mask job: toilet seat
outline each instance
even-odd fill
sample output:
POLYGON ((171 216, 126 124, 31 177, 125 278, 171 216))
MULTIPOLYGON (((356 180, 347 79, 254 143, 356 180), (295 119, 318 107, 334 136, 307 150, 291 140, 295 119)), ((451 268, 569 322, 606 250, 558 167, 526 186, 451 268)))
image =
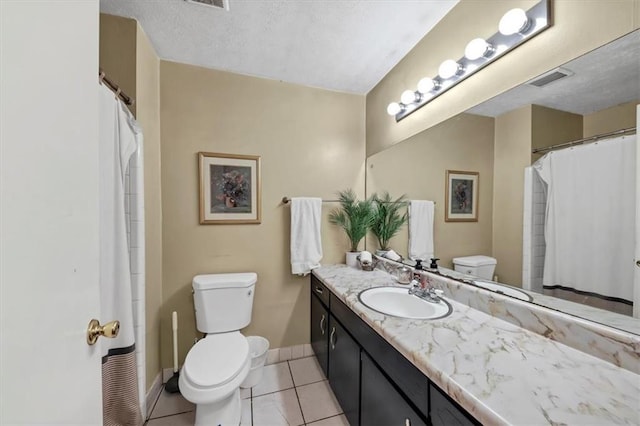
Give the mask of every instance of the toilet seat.
POLYGON ((184 373, 191 382, 199 387, 221 386, 232 380, 241 370, 249 354, 249 347, 247 339, 239 332, 210 335, 198 341, 187 354, 184 365, 184 373))

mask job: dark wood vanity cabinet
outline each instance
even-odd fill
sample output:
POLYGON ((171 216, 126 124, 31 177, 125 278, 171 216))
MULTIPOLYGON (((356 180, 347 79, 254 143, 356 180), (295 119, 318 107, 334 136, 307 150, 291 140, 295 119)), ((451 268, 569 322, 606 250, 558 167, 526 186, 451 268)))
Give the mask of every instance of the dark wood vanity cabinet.
POLYGON ((459 408, 456 403, 452 401, 435 386, 430 383, 430 418, 432 426, 469 426, 479 424, 472 417, 459 408))
POLYGON ((330 315, 329 354, 329 373, 328 377, 330 386, 339 402, 344 413, 351 425, 359 425, 360 401, 360 356, 361 350, 359 345, 346 331, 334 317, 330 315))
POLYGON ((384 375, 367 354, 363 352, 361 367, 361 424, 368 426, 387 426, 391 425, 408 426, 425 426, 428 424, 423 420, 424 416, 414 409, 405 398, 384 375))
POLYGON ((313 274, 311 280, 311 344, 325 375, 351 426, 397 425, 402 426, 431 425, 460 425, 479 424, 431 383, 428 378, 366 323, 316 278, 313 274))
POLYGON ((320 298, 315 296, 312 288, 311 303, 311 330, 310 328, 311 345, 319 364, 325 375, 325 377, 328 377, 328 357, 329 319, 329 314, 328 307, 323 304, 320 298))

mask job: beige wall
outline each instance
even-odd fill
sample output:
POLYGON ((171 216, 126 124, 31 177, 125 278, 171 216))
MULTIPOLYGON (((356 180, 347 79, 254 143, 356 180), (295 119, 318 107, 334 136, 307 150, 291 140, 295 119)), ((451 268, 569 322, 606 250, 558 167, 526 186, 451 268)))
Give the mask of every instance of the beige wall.
POLYGON ((584 122, 583 137, 590 137, 596 135, 636 126, 636 107, 640 101, 630 102, 619 105, 600 111, 590 114, 584 116, 584 122))
POLYGON ((367 94, 366 107, 367 133, 367 156, 384 149, 490 98, 629 32, 640 26, 640 0, 579 1, 569 0, 557 0, 552 2, 553 26, 544 32, 485 68, 399 123, 385 113, 389 102, 396 101, 404 90, 416 87, 417 82, 424 76, 435 76, 440 63, 449 56, 461 57, 467 41, 479 36, 488 37, 495 32, 500 17, 509 9, 518 5, 527 8, 535 2, 528 1, 472 0, 462 0, 438 25, 417 44, 415 48, 384 77, 378 85, 367 94))
POLYGON ((500 116, 495 119, 494 176, 493 201, 493 255, 497 260, 496 272, 500 282, 521 286, 522 276, 522 244, 524 168, 530 165, 531 155, 531 124, 532 106, 526 106, 500 116))
MULTIPOLYGON (((583 124, 583 116, 537 105, 531 105, 531 149, 543 148, 571 141, 577 140, 582 138, 583 124)), ((544 153, 531 154, 531 163, 537 161, 544 153)))
MULTIPOLYGON (((182 363, 196 336, 191 287, 193 275, 210 273, 255 271, 258 275, 251 325, 243 332, 247 335, 261 335, 270 340, 271 348, 309 342, 309 279, 291 275, 289 248, 290 206, 281 204, 282 196, 314 196, 332 199, 336 191, 351 187, 360 195, 364 195, 364 97, 316 89, 175 63, 161 61, 162 210, 163 218, 163 259, 162 366, 171 366, 170 311, 177 310, 180 323, 180 359, 182 363), (254 155, 261 156, 262 178, 262 223, 258 225, 199 225, 197 155, 199 151, 254 155)), ((344 235, 326 221, 326 213, 336 205, 324 204, 322 263, 342 262, 348 246, 344 235)))
MULTIPOLYGON (((412 137, 393 147, 367 158, 367 193, 388 191, 395 197, 406 194, 407 199, 424 199, 436 201, 434 224, 434 239, 435 255, 441 259, 440 265, 452 267, 451 259, 454 257, 481 254, 490 255, 492 251, 492 208, 494 140, 494 119, 470 114, 461 114, 412 137), (447 170, 479 171, 479 222, 444 222, 445 202, 445 175, 447 170)), ((406 257, 408 250, 408 233, 406 225, 391 242, 391 247, 406 257)), ((370 249, 375 249, 375 238, 369 238, 367 242, 370 249)))
MULTIPOLYGON (((100 14, 99 62, 100 66, 106 73, 111 80, 117 83, 120 88, 128 95, 135 99, 136 97, 136 67, 137 31, 138 23, 133 19, 126 18, 105 14, 100 14)), ((137 104, 133 104, 128 108, 136 115, 137 104)))
POLYGON ((146 264, 145 303, 146 325, 145 339, 146 343, 146 373, 147 389, 160 371, 160 311, 162 304, 162 236, 160 148, 160 111, 159 60, 143 29, 138 24, 137 28, 136 92, 137 119, 143 130, 144 137, 145 215, 145 250, 146 264))

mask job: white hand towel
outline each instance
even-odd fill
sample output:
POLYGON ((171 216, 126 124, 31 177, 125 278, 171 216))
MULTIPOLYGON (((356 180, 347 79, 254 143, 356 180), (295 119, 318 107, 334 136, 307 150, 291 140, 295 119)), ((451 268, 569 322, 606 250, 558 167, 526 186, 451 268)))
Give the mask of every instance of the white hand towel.
POLYGON ((322 200, 319 198, 312 198, 296 197, 291 199, 291 238, 290 245, 292 273, 300 275, 307 275, 314 269, 320 266, 320 261, 323 255, 322 250, 320 227, 321 225, 321 216, 322 200))
POLYGON ((434 255, 433 231, 434 215, 434 201, 411 200, 409 204, 409 258, 413 260, 419 259, 424 260, 431 259, 434 255))

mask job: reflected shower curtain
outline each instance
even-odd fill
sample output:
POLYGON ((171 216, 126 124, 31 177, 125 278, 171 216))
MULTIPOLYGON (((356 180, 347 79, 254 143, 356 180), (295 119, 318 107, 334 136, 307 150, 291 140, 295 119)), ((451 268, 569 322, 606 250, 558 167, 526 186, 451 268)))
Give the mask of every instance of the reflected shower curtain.
POLYGON ((533 167, 547 185, 547 200, 545 234, 546 248, 543 283, 546 289, 569 290, 579 294, 592 295, 607 300, 630 304, 633 299, 633 269, 635 229, 635 136, 625 136, 549 153, 536 162, 533 167))
POLYGON ((138 392, 133 315, 131 270, 127 234, 124 181, 128 163, 133 153, 138 149, 141 133, 131 114, 109 89, 101 85, 100 90, 100 234, 100 269, 101 317, 103 321, 120 320, 120 333, 115 339, 101 338, 103 405, 103 425, 142 425, 142 419, 138 392))

